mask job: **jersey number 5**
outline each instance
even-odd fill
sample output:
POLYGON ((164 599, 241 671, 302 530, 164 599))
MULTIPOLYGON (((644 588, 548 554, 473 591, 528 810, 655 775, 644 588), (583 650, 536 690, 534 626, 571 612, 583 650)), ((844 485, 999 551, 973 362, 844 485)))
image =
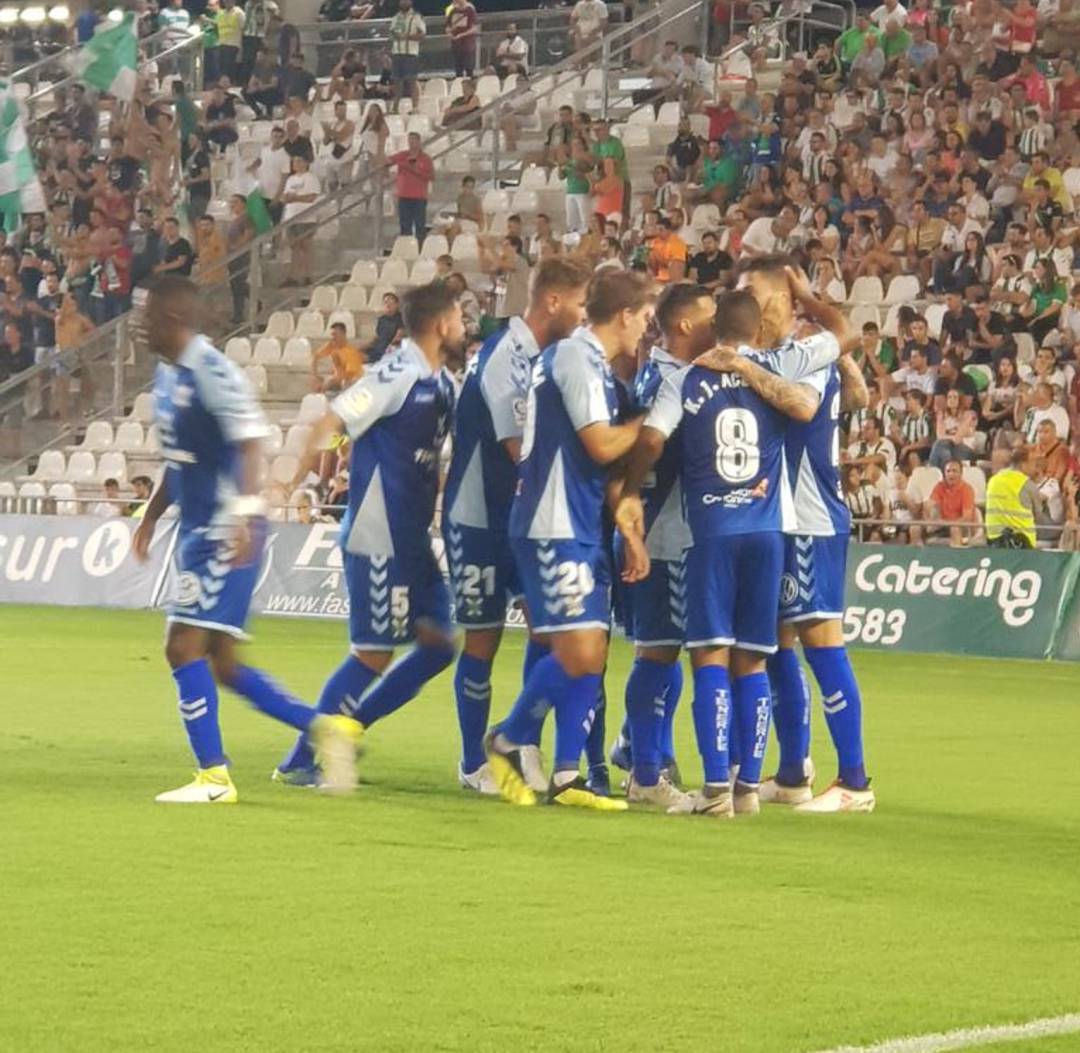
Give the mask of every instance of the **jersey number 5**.
POLYGON ((748 482, 758 474, 760 465, 759 436, 757 419, 751 411, 740 408, 729 408, 720 412, 715 419, 716 473, 728 483, 739 484, 748 482))

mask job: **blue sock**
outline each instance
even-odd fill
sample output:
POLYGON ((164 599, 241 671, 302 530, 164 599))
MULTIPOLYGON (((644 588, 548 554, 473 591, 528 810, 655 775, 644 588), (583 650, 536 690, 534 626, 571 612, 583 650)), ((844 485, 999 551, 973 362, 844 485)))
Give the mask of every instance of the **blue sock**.
POLYGON ((462 741, 462 767, 465 772, 474 772, 485 763, 483 741, 489 719, 491 696, 491 662, 462 652, 458 660, 454 680, 454 688, 458 720, 462 741))
POLYGON ((664 713, 661 728, 661 742, 660 749, 663 764, 667 765, 675 762, 675 752, 673 738, 673 729, 675 715, 683 688, 683 670, 681 661, 677 660, 668 667, 669 673, 669 681, 664 700, 664 713))
POLYGON ((597 697, 594 703, 594 716, 590 726, 585 745, 586 760, 590 769, 606 765, 605 745, 606 723, 606 691, 603 677, 601 676, 597 697))
POLYGON ((739 781, 749 785, 757 785, 760 781, 768 736, 771 708, 771 698, 768 676, 764 671, 735 679, 732 685, 733 710, 738 714, 738 726, 740 762, 739 781))
POLYGON ((729 768, 741 767, 742 757, 742 740, 740 732, 739 710, 734 704, 734 700, 731 698, 729 706, 730 711, 728 737, 729 768))
POLYGON ((228 687, 244 697, 266 715, 305 732, 317 713, 315 709, 299 702, 259 670, 241 665, 236 668, 228 687))
MULTIPOLYGON (((530 725, 523 732, 523 737, 518 744, 540 746, 544 722, 552 702, 548 702, 546 706, 536 708, 533 712, 530 725)), ((533 669, 539 661, 551 654, 550 646, 536 641, 530 638, 526 647, 522 673, 522 684, 526 683, 533 669)))
POLYGON ((557 693, 554 706, 556 730, 555 740, 554 771, 578 771, 580 757, 588 739, 601 691, 602 677, 598 674, 590 674, 575 678, 568 677, 559 667, 563 677, 563 688, 557 693))
POLYGON ((552 706, 565 678, 562 667, 551 653, 538 659, 532 667, 520 693, 507 717, 497 725, 497 729, 513 745, 535 745, 539 742, 538 728, 542 728, 544 718, 552 706))
POLYGON ((864 789, 868 784, 864 764, 861 724, 861 696, 845 647, 804 648, 804 652, 820 688, 826 721, 838 755, 840 781, 853 789, 864 789))
POLYGON ((798 655, 793 649, 782 649, 769 657, 767 665, 769 678, 774 692, 773 717, 780 755, 777 780, 784 785, 793 786, 801 784, 805 780, 804 761, 809 754, 810 732, 810 691, 798 655))
MULTIPOLYGON (((365 665, 350 653, 325 683, 316 706, 317 712, 324 714, 340 714, 353 717, 359 707, 361 698, 371 682, 379 677, 377 673, 365 665)), ((293 748, 278 767, 283 771, 315 767, 315 757, 307 735, 302 733, 293 748)))
POLYGON ((666 706, 665 696, 670 684, 670 666, 650 659, 638 657, 634 662, 626 684, 625 701, 633 761, 634 780, 641 786, 653 786, 657 784, 662 763, 662 735, 666 706))
POLYGON ((217 686, 207 659, 198 659, 172 671, 179 697, 179 711, 193 752, 201 769, 222 765, 226 762, 218 718, 218 701, 217 686))
POLYGON ((731 725, 730 685, 728 671, 722 666, 704 666, 694 670, 694 695, 692 707, 696 737, 703 764, 705 781, 709 783, 725 783, 730 780, 729 761, 729 737, 731 725))
POLYGON ((454 660, 454 649, 450 644, 439 646, 417 646, 393 663, 383 676, 381 682, 364 697, 356 713, 356 717, 366 728, 398 709, 417 695, 425 684, 440 673, 454 660))

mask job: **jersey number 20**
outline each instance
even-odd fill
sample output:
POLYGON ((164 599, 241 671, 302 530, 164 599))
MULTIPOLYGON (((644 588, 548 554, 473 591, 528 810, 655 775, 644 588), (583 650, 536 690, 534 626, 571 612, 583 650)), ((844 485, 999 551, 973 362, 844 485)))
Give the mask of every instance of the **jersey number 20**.
POLYGON ((739 484, 748 482, 758 474, 760 465, 759 436, 757 419, 751 411, 740 408, 729 408, 720 412, 715 419, 716 473, 728 483, 739 484))

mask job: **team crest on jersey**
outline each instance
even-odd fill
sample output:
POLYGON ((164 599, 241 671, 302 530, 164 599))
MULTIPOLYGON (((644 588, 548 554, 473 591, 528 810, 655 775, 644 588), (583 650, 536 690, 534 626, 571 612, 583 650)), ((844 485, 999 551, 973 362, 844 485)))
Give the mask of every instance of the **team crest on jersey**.
POLYGON ((788 607, 793 605, 797 599, 799 594, 799 585, 794 575, 788 573, 784 573, 781 579, 780 590, 780 601, 782 606, 788 607))

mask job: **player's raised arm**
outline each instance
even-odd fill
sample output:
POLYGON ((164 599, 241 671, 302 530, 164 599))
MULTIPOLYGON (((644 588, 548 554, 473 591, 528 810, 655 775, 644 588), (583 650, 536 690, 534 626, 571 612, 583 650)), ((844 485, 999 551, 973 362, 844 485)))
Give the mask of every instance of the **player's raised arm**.
POLYGON ((865 408, 869 403, 869 394, 867 385, 861 369, 850 355, 845 355, 838 360, 837 365, 841 381, 841 412, 849 412, 865 408))
POLYGON ((844 314, 837 306, 829 304, 814 296, 805 274, 799 269, 786 266, 785 271, 788 281, 792 298, 810 319, 835 336, 840 345, 841 352, 845 354, 850 353, 858 344, 859 336, 844 314))

